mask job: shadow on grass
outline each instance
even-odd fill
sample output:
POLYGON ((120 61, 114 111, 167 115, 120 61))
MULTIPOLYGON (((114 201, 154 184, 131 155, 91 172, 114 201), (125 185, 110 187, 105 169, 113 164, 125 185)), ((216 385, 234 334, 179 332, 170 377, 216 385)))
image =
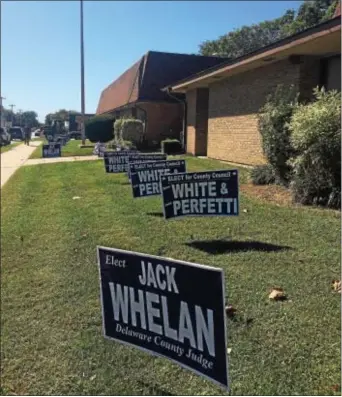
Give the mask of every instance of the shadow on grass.
POLYGON ((237 241, 215 240, 210 240, 208 241, 194 241, 190 243, 186 243, 186 245, 211 254, 221 254, 231 252, 254 251, 276 252, 291 249, 291 247, 285 246, 276 245, 257 241, 237 241))
POLYGON ((146 382, 142 381, 139 380, 138 383, 144 387, 147 388, 148 392, 149 395, 153 395, 168 396, 172 396, 175 395, 163 389, 156 385, 152 385, 146 382))
POLYGON ((157 217, 164 217, 164 214, 161 212, 150 212, 148 213, 147 214, 147 215, 157 217))

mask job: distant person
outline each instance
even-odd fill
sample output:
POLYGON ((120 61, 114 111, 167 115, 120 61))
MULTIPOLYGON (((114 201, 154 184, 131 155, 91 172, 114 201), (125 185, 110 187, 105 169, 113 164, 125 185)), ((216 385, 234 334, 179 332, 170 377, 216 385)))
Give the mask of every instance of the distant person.
POLYGON ((25 127, 24 131, 25 133, 25 144, 29 146, 30 141, 31 137, 31 129, 29 127, 25 127))

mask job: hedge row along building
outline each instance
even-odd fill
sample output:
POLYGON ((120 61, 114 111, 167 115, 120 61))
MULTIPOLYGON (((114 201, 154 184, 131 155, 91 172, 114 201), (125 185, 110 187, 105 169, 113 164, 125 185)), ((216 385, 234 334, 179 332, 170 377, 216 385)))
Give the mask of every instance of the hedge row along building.
POLYGON ((256 165, 265 163, 261 145, 261 138, 258 128, 257 116, 260 108, 265 102, 267 95, 273 92, 278 84, 295 85, 302 101, 311 101, 313 88, 317 86, 323 86, 327 89, 336 89, 341 91, 341 19, 339 6, 335 13, 334 18, 304 31, 236 59, 231 60, 172 84, 163 90, 176 94, 186 95, 187 113, 186 125, 187 143, 186 148, 188 153, 248 165, 256 165))
POLYGON ((150 51, 106 88, 101 93, 96 114, 113 114, 115 118, 130 116, 141 119, 145 125, 145 137, 151 145, 169 137, 180 138, 180 134, 183 129, 184 109, 184 103, 180 99, 184 95, 170 95, 161 89, 165 86, 211 67, 216 66, 227 60, 222 58, 150 51))

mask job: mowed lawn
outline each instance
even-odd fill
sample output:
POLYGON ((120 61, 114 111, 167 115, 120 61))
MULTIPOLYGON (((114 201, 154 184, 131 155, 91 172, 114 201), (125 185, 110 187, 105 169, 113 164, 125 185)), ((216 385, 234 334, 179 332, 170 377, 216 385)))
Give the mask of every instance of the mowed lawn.
MULTIPOLYGON (((102 160, 90 162, 41 165, 21 168, 2 189, 1 216, 1 349, 2 393, 10 394, 79 395, 216 395, 225 393, 213 384, 168 361, 103 338, 98 269, 96 261, 96 245, 120 248, 220 267, 224 268, 227 300, 238 309, 236 319, 227 321, 229 356, 229 372, 232 395, 340 395, 340 295, 331 291, 331 279, 340 278, 340 217, 336 212, 274 205, 240 194, 241 216, 233 218, 185 218, 167 221, 162 218, 161 198, 133 199, 126 175, 105 174, 102 160), (268 301, 268 293, 272 286, 283 287, 289 299, 283 302, 268 301)), ((187 162, 189 171, 232 168, 219 162, 189 158, 187 162)), ((241 172, 241 184, 247 180, 241 172)), ((212 294, 211 290, 204 290, 202 294, 212 294)))
MULTIPOLYGON (((85 156, 92 155, 93 153, 94 148, 93 147, 85 148, 80 148, 80 146, 82 142, 81 140, 71 140, 64 146, 62 146, 62 157, 79 156, 85 156)), ((30 159, 33 159, 42 158, 42 146, 40 146, 31 154, 30 159)), ((86 145, 95 145, 90 142, 91 141, 86 140, 86 145)), ((44 141, 44 145, 45 144, 49 143, 45 140, 44 141)))
POLYGON ((23 143, 22 141, 12 141, 9 145, 3 146, 0 147, 0 153, 4 153, 10 150, 11 150, 17 146, 23 143))

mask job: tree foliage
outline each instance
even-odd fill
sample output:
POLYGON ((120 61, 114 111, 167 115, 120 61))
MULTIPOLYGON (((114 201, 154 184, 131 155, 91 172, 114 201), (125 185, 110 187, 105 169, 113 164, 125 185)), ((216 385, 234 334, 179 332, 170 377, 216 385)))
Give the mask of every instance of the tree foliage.
POLYGON ((60 119, 63 121, 68 121, 69 119, 69 114, 73 114, 71 113, 77 114, 77 111, 73 110, 71 110, 61 109, 53 113, 48 113, 45 118, 45 124, 49 125, 53 119, 60 119))
POLYGON ((31 110, 22 112, 23 113, 17 112, 13 112, 10 110, 3 108, 2 110, 4 117, 7 122, 12 122, 13 120, 13 125, 17 125, 26 126, 32 128, 39 127, 40 125, 39 121, 38 120, 38 114, 34 111, 31 110))
POLYGON ((233 59, 239 57, 291 35, 311 27, 332 17, 339 0, 305 0, 299 8, 297 13, 292 9, 287 10, 282 17, 249 26, 244 26, 220 37, 216 40, 206 41, 200 44, 200 55, 227 57, 233 59))

